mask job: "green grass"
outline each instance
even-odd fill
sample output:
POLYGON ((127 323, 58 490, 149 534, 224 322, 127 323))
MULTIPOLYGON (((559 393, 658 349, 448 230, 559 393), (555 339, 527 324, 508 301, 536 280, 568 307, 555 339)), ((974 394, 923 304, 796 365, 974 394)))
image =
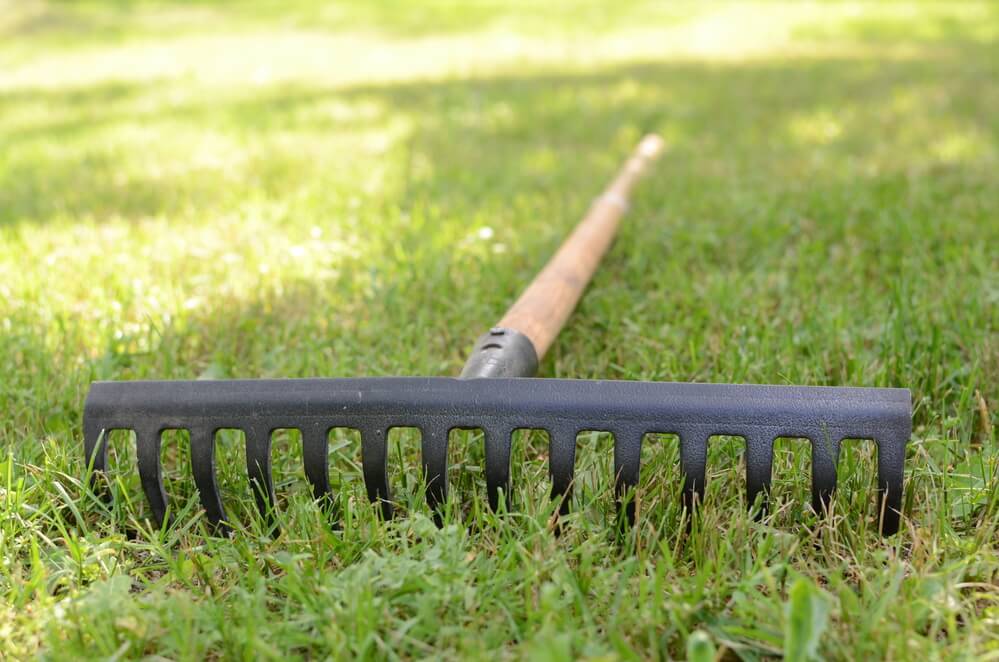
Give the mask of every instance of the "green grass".
POLYGON ((999 15, 994 4, 668 5, 636 2, 533 4, 368 3, 283 7, 281 3, 56 3, 0 1, 0 564, 0 656, 19 658, 461 658, 609 659, 818 655, 830 659, 999 659, 999 182, 999 15), (914 392, 914 431, 907 458, 903 532, 886 540, 875 533, 874 450, 862 442, 846 448, 833 515, 821 519, 808 510, 809 447, 799 439, 777 444, 772 515, 760 523, 746 515, 739 438, 712 441, 706 501, 688 536, 681 511, 675 438, 645 443, 639 526, 621 540, 612 534, 611 440, 596 433, 579 437, 575 507, 558 538, 550 528, 544 437, 536 432, 514 443, 517 511, 492 514, 484 507, 482 438, 466 433, 452 445, 451 500, 444 529, 436 529, 420 495, 418 436, 405 430, 391 439, 392 477, 405 517, 381 523, 363 495, 357 439, 338 433, 330 460, 348 519, 334 532, 308 497, 297 436, 282 433, 274 444, 281 534, 268 538, 254 511, 237 434, 219 441, 220 482, 239 531, 231 540, 206 534, 181 434, 164 443, 165 472, 178 523, 166 532, 149 528, 129 436, 113 434, 115 506, 106 506, 86 489, 80 423, 83 398, 91 379, 456 374, 473 339, 497 318, 572 227, 643 131, 664 134, 670 150, 640 189, 618 240, 540 373, 560 377, 904 386, 914 392))

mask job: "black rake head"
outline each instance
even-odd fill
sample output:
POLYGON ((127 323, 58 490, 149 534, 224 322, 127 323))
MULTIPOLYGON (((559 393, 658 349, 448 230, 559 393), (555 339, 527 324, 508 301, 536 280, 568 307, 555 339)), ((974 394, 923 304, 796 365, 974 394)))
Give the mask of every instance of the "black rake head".
MULTIPOLYGON (((107 469, 107 432, 130 429, 136 434, 138 472, 156 524, 162 524, 168 510, 161 474, 160 441, 163 430, 189 430, 193 477, 209 522, 227 531, 226 518, 215 479, 214 435, 220 429, 239 429, 245 433, 247 468, 261 514, 271 517, 275 497, 271 471, 271 435, 277 429, 298 429, 302 436, 305 473, 317 500, 332 500, 326 447, 331 428, 352 428, 360 431, 363 475, 368 496, 388 519, 393 511, 387 472, 387 432, 395 427, 415 427, 421 431, 422 462, 428 503, 436 511, 447 498, 448 437, 451 429, 479 428, 485 432, 485 470, 489 505, 495 509, 509 485, 512 432, 519 429, 543 429, 550 435, 549 464, 553 496, 561 499, 560 512, 568 512, 575 461, 576 435, 582 431, 606 431, 614 436, 615 491, 620 500, 638 482, 642 440, 647 432, 678 435, 685 504, 691 509, 703 495, 708 438, 717 434, 744 437, 748 504, 769 491, 774 439, 785 437, 810 439, 812 450, 812 502, 818 512, 827 507, 837 481, 837 464, 842 439, 869 439, 877 443, 881 532, 889 536, 899 530, 905 450, 911 431, 911 398, 907 389, 714 384, 546 379, 475 379, 392 377, 384 378, 97 382, 92 385, 84 409, 85 452, 96 477, 107 469)), ((627 521, 634 521, 634 506, 625 504, 627 521)))

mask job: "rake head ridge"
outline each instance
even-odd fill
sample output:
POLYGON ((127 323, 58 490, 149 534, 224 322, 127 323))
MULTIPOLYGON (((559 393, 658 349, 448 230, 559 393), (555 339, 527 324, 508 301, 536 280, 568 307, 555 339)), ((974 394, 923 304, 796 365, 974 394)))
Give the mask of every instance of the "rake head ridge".
POLYGON ((247 468, 262 514, 271 513, 275 493, 271 472, 271 436, 276 429, 296 429, 301 432, 306 476, 317 499, 333 498, 328 473, 327 443, 332 428, 350 428, 360 431, 363 475, 369 499, 380 504, 385 516, 393 515, 387 465, 387 438, 389 429, 410 426, 419 430, 428 503, 435 508, 445 501, 449 431, 479 427, 485 433, 485 472, 490 506, 497 507, 502 492, 509 493, 511 434, 518 429, 544 429, 550 437, 549 460, 553 494, 562 498, 563 513, 568 509, 579 431, 606 431, 614 436, 614 485, 619 496, 638 482, 643 437, 650 432, 676 434, 680 442, 680 467, 687 499, 703 495, 708 438, 719 434, 745 438, 747 500, 751 503, 770 487, 773 440, 786 436, 811 440, 813 506, 824 508, 836 486, 836 466, 842 439, 872 439, 878 447, 878 490, 886 505, 881 529, 887 534, 898 530, 904 455, 911 428, 909 391, 888 389, 513 378, 475 379, 394 377, 326 379, 98 382, 91 388, 85 407, 84 432, 87 456, 93 459, 95 470, 106 470, 108 431, 123 429, 135 431, 138 445, 138 471, 157 523, 166 517, 167 501, 160 470, 160 437, 164 430, 179 429, 190 432, 192 471, 209 521, 223 525, 225 516, 215 479, 214 437, 219 429, 239 429, 245 433, 247 468))

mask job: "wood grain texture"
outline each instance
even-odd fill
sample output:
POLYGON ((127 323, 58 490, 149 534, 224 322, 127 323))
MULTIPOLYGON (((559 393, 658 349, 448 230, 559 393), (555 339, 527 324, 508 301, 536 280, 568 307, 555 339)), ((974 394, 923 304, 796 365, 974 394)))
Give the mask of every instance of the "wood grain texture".
POLYGON ((628 205, 628 198, 632 189, 640 177, 663 150, 663 141, 658 135, 646 135, 612 182, 595 201, 585 216, 537 276, 499 322, 497 326, 514 329, 526 335, 533 343, 539 360, 543 357, 572 312, 613 239, 628 205))

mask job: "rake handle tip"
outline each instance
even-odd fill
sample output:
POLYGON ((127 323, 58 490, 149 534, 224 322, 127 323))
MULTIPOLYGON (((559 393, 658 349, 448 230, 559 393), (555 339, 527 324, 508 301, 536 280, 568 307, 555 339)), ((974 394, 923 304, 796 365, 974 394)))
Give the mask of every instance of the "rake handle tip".
POLYGON ((644 136, 638 146, 636 152, 646 159, 651 161, 657 159, 660 154, 665 150, 665 141, 661 136, 655 133, 651 133, 644 136))

